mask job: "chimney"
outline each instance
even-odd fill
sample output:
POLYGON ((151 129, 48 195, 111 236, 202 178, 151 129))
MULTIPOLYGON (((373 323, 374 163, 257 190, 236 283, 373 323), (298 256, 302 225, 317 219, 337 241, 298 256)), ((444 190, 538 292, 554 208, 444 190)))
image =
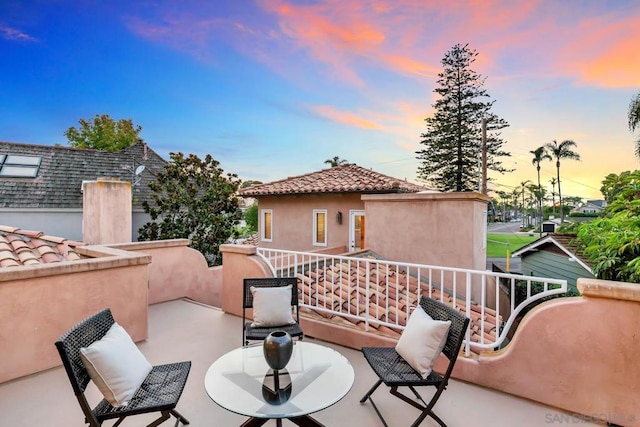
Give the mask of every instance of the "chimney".
POLYGON ((127 243, 132 241, 132 202, 131 183, 114 178, 100 177, 95 181, 84 181, 83 186, 83 242, 87 244, 102 244, 127 243))

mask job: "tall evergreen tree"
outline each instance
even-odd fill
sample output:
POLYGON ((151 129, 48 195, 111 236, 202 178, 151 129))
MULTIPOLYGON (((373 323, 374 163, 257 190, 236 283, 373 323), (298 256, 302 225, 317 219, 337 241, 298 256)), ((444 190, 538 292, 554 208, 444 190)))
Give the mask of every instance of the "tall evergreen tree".
POLYGON ((433 91, 440 96, 432 106, 435 111, 432 117, 426 117, 427 131, 421 135, 424 148, 416 152, 421 163, 418 169, 418 177, 434 188, 443 191, 468 191, 477 189, 481 165, 479 161, 482 138, 482 121, 487 120, 487 169, 502 173, 510 171, 504 167, 498 158, 511 155, 501 149, 505 141, 501 139, 499 130, 508 126, 507 122, 490 111, 495 101, 491 101, 484 87, 485 78, 470 68, 479 53, 465 45, 457 44, 442 58, 443 71, 438 74, 437 86, 433 91))
MULTIPOLYGON (((640 129, 640 92, 631 99, 629 106, 628 113, 628 123, 630 131, 633 132, 637 129, 640 129)), ((635 153, 638 158, 640 158, 640 135, 635 143, 635 153)))

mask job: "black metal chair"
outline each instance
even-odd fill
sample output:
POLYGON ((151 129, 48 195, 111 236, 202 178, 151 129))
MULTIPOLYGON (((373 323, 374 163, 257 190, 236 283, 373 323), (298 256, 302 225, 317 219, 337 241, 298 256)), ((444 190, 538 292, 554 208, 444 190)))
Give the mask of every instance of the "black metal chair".
POLYGON ((102 339, 114 323, 110 309, 104 309, 74 326, 68 331, 55 343, 74 392, 85 416, 85 423, 92 427, 100 427, 105 420, 119 418, 113 427, 118 426, 127 416, 154 412, 161 412, 161 416, 151 423, 148 427, 158 426, 173 415, 176 419, 175 427, 181 423, 186 426, 190 422, 176 411, 175 408, 184 388, 191 366, 191 361, 154 366, 142 384, 126 406, 120 407, 114 407, 104 399, 92 410, 84 394, 87 386, 91 379, 80 356, 80 348, 87 347, 94 342, 102 339))
POLYGON ((448 358, 449 362, 446 372, 442 374, 432 371, 425 380, 396 352, 394 347, 363 347, 362 351, 365 358, 379 378, 372 388, 361 398, 360 403, 371 402, 377 414, 386 427, 387 423, 371 397, 372 393, 384 382, 390 389, 391 394, 409 404, 421 410, 421 413, 411 426, 417 426, 429 415, 440 425, 446 427, 446 425, 432 410, 438 399, 446 387, 461 348, 470 320, 452 308, 438 301, 422 296, 419 303, 426 313, 435 320, 451 321, 450 327, 445 345, 442 353, 448 358), (417 386, 434 386, 436 390, 431 400, 427 404, 416 390, 417 386), (408 386, 415 396, 415 400, 398 391, 398 387, 408 386))
POLYGON ((271 332, 278 331, 286 331, 293 337, 297 337, 302 340, 304 335, 300 325, 298 305, 298 286, 296 277, 274 277, 270 278, 245 278, 243 290, 243 335, 242 339, 243 345, 247 345, 250 340, 264 340, 271 332), (291 300, 291 307, 293 311, 293 317, 296 323, 276 326, 260 327, 262 326, 252 326, 253 322, 247 321, 246 310, 254 308, 254 299, 251 287, 259 288, 274 287, 284 287, 292 285, 291 300))

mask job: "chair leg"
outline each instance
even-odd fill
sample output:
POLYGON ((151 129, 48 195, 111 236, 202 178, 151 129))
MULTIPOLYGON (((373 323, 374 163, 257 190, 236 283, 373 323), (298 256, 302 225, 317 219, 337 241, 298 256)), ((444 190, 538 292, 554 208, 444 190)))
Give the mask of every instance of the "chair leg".
POLYGON ((168 411, 161 411, 161 417, 160 417, 148 425, 147 427, 156 427, 163 423, 165 421, 170 418, 170 412, 168 411))
POLYGON ((190 422, 176 410, 170 410, 169 412, 177 419, 175 427, 178 427, 178 423, 183 423, 181 424, 186 425, 190 424, 190 422))
POLYGON ((364 403, 370 396, 380 385, 382 382, 382 380, 380 378, 369 391, 364 395, 360 401, 360 403, 364 403))
POLYGON ((368 392, 364 395, 360 401, 361 404, 366 402, 368 399, 374 409, 374 410, 381 421, 384 427, 388 427, 387 423, 374 401, 371 396, 374 391, 381 385, 383 380, 379 379, 368 392))

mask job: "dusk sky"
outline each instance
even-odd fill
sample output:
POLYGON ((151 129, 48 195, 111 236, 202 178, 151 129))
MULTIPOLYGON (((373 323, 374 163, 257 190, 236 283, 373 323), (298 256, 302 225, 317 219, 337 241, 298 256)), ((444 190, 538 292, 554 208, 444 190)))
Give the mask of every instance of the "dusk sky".
MULTIPOLYGON (((336 156, 382 173, 416 182, 420 134, 426 130, 424 119, 432 113, 433 91, 444 54, 456 43, 467 44, 480 54, 472 69, 486 77, 485 89, 496 102, 493 111, 511 124, 503 133, 505 149, 513 154, 503 162, 517 171, 507 175, 490 174, 498 188, 509 192, 523 180, 537 181, 530 151, 553 140, 574 139, 583 161, 566 160, 561 165, 562 195, 601 199, 600 184, 605 175, 640 168, 640 163, 634 156, 634 139, 627 126, 627 109, 632 96, 640 91, 640 1, 477 0, 473 1, 384 0, 372 1, 307 0, 107 1, 69 0, 0 0, 0 141, 50 145, 67 143, 64 130, 98 114, 108 114, 115 119, 131 119, 142 128, 141 137, 166 160, 171 152, 211 154, 226 172, 236 173, 243 179, 270 181, 326 168, 325 160, 336 156)), ((555 164, 545 161, 541 171, 542 183, 551 191, 549 181, 555 174, 555 164)))

